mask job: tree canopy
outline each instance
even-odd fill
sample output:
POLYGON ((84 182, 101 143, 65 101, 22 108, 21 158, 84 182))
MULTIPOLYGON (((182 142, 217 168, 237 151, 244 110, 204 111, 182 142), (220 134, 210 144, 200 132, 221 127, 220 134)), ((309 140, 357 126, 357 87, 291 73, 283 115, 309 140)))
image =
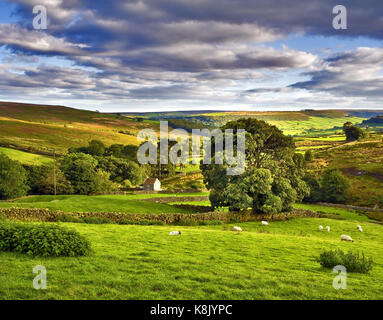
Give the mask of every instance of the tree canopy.
POLYGON ((29 188, 27 184, 27 176, 26 171, 21 164, 17 161, 12 160, 4 154, 0 153, 0 199, 4 200, 9 199, 20 197, 26 195, 29 188))
POLYGON ((301 178, 303 175, 305 162, 303 156, 294 153, 295 145, 292 138, 284 135, 278 128, 260 120, 249 118, 226 123, 222 129, 233 129, 235 145, 236 141, 236 133, 238 129, 246 129, 246 150, 245 154, 246 162, 245 171, 240 175, 234 176, 226 175, 227 164, 214 164, 214 157, 211 164, 201 166, 205 184, 210 191, 210 200, 213 207, 222 207, 227 206, 232 210, 237 211, 252 208, 254 212, 267 213, 273 213, 291 210, 294 202, 302 200, 309 192, 309 188, 301 178))

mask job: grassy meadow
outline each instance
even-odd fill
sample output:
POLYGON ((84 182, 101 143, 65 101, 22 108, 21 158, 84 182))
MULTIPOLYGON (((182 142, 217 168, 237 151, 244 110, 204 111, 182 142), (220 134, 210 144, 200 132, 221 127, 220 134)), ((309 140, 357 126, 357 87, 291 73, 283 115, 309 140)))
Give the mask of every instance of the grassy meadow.
POLYGON ((237 224, 245 230, 239 234, 229 230, 232 225, 189 227, 159 226, 141 226, 61 224, 75 229, 91 241, 94 251, 93 256, 76 258, 34 258, 19 254, 0 252, 0 278, 0 297, 6 299, 220 299, 383 299, 382 283, 383 279, 383 234, 381 225, 370 223, 356 215, 350 216, 345 220, 303 218, 271 223, 266 228, 259 223, 247 223, 237 224), (347 273, 347 290, 335 290, 332 286, 334 275, 331 269, 322 268, 314 259, 325 249, 360 250, 373 258, 376 264, 370 274, 347 273), (32 268, 37 265, 43 265, 47 268, 48 290, 34 290, 32 286, 33 275, 32 268), (354 243, 340 242, 340 235, 344 233, 349 234, 355 239, 354 243), (330 233, 317 230, 319 224, 332 226, 330 233), (172 237, 167 234, 173 230, 182 230, 182 236, 172 237), (361 222, 365 233, 357 233, 355 226, 361 222))
POLYGON ((2 153, 9 157, 10 159, 19 161, 21 163, 27 165, 43 165, 53 163, 53 158, 46 156, 30 153, 13 149, 8 148, 0 147, 0 153, 2 153))
MULTIPOLYGON (((149 198, 172 197, 176 194, 136 194, 138 195, 129 194, 127 195, 111 195, 89 196, 76 195, 40 196, 32 196, 14 200, 15 201, 0 201, 0 208, 9 208, 13 207, 24 208, 46 208, 54 211, 57 210, 67 212, 107 212, 136 213, 154 214, 169 213, 193 213, 196 211, 175 207, 166 203, 160 203, 145 201, 144 200, 149 198)), ((196 196, 207 196, 209 193, 187 193, 180 195, 189 197, 196 196)))

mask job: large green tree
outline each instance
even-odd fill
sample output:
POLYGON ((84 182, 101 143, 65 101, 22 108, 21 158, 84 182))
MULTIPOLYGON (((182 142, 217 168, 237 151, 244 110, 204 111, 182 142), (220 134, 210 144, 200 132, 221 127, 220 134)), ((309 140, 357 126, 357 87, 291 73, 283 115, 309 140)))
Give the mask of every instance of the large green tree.
POLYGON ((322 177, 322 188, 321 190, 323 201, 333 203, 346 203, 348 196, 348 190, 350 186, 348 181, 342 174, 339 169, 327 169, 324 173, 322 177))
POLYGON ((28 184, 30 188, 29 194, 54 194, 56 191, 56 194, 73 194, 73 189, 71 183, 66 178, 64 174, 58 166, 54 166, 52 163, 48 165, 36 166, 27 166, 26 169, 28 173, 28 184))
POLYGON ((90 155, 82 153, 70 153, 64 157, 61 161, 61 169, 64 174, 66 179, 69 180, 73 188, 74 193, 83 194, 90 194, 98 192, 99 180, 97 174, 96 167, 98 163, 97 160, 90 155))
POLYGON ((278 128, 260 120, 249 118, 226 123, 222 130, 233 129, 234 137, 234 149, 237 141, 236 136, 237 130, 246 129, 246 150, 245 154, 246 164, 244 172, 240 175, 226 175, 227 164, 214 164, 214 149, 213 154, 212 164, 201 165, 205 184, 210 191, 210 200, 213 207, 222 207, 227 206, 232 210, 237 211, 252 208, 254 212, 267 213, 273 213, 291 210, 294 202, 302 200, 309 192, 309 188, 301 178, 304 172, 304 156, 294 154, 295 146, 292 138, 284 135, 278 128))
POLYGON ((9 199, 20 197, 26 195, 29 188, 27 184, 27 175, 26 171, 21 164, 17 161, 12 160, 4 154, 0 153, 0 199, 4 200, 9 199))
POLYGON ((365 131, 359 127, 354 125, 350 122, 346 122, 343 126, 343 132, 345 133, 347 142, 348 141, 355 141, 365 137, 366 135, 365 131))

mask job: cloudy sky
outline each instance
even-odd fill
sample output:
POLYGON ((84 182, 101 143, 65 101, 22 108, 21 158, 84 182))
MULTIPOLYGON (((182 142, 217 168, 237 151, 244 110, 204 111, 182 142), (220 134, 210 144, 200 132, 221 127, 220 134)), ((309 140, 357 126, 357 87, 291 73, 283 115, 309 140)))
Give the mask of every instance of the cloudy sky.
POLYGON ((0 0, 0 100, 63 105, 93 110, 111 111, 218 110, 293 110, 307 108, 353 108, 382 109, 383 87, 383 0, 349 1, 342 3, 347 9, 347 30, 333 29, 333 7, 341 3, 331 0, 121 0, 0 0), (33 29, 33 8, 36 4, 46 6, 48 21, 46 30, 33 29))

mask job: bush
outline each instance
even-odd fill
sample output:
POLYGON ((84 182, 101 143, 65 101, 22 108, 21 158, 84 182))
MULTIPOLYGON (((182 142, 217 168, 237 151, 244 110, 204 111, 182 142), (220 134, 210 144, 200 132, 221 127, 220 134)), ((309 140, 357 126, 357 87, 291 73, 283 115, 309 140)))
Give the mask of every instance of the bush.
POLYGON ((144 220, 137 221, 131 220, 121 220, 119 224, 124 225, 164 225, 166 224, 162 221, 144 220))
POLYGON ((341 250, 335 250, 333 251, 325 251, 321 253, 317 260, 323 267, 328 268, 332 268, 338 265, 342 265, 346 268, 347 272, 367 273, 372 270, 374 263, 372 258, 366 258, 363 252, 361 255, 359 252, 355 253, 350 252, 346 254, 341 250))
POLYGON ((198 224, 203 225, 222 225, 223 223, 223 221, 217 220, 205 220, 207 221, 202 221, 198 224))
POLYGON ((85 217, 81 219, 81 222, 89 224, 109 224, 113 223, 110 219, 106 218, 98 217, 85 217))
POLYGON ((45 257, 54 256, 84 256, 88 255, 92 252, 90 244, 86 238, 82 236, 76 231, 61 227, 56 225, 34 224, 10 223, 0 223, 0 251, 9 251, 27 254, 34 256, 41 256, 45 257))
POLYGON ((194 219, 183 218, 185 219, 181 219, 175 223, 174 224, 174 225, 183 226, 195 226, 199 225, 199 222, 194 219))
POLYGON ((57 222, 65 222, 76 223, 80 223, 82 222, 80 218, 67 214, 63 214, 56 217, 55 220, 57 222))

